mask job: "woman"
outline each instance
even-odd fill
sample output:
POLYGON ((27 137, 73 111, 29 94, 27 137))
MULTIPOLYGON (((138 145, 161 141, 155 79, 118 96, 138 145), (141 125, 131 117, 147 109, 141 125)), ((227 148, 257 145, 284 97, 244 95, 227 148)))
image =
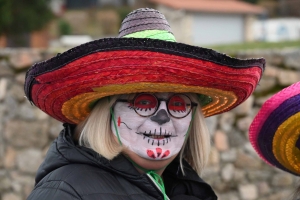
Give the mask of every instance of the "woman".
MULTIPOLYGON (((273 95, 263 105, 251 124, 249 132, 249 138, 252 145, 258 154, 264 161, 270 165, 297 176, 300 176, 300 156, 299 152, 300 148, 300 134, 299 130, 300 126, 300 82, 297 82, 273 95)), ((298 188, 293 196, 293 200, 300 199, 300 188, 298 188)))
POLYGON ((51 146, 44 161, 38 170, 35 188, 27 199, 106 199, 192 199, 213 200, 217 198, 211 187, 199 177, 207 161, 210 147, 210 140, 204 118, 230 110, 246 100, 254 90, 262 74, 265 62, 263 59, 238 60, 208 49, 177 43, 165 18, 161 13, 153 9, 139 9, 132 12, 123 20, 118 38, 101 39, 74 48, 49 60, 32 66, 26 74, 25 92, 29 101, 54 118, 63 122, 65 128, 51 146))

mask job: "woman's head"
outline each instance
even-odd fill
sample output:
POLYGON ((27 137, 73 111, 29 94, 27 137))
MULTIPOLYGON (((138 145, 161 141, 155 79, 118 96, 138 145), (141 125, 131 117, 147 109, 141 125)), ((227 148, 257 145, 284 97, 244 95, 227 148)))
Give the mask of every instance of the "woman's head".
POLYGON ((192 103, 190 99, 187 95, 183 94, 159 93, 141 93, 132 97, 132 95, 124 95, 119 99, 117 101, 114 107, 114 115, 112 119, 111 126, 114 135, 119 138, 121 143, 130 150, 142 157, 146 159, 156 161, 165 160, 175 155, 177 155, 181 148, 186 137, 192 116, 192 103))
POLYGON ((81 144, 92 148, 106 158, 110 159, 122 152, 128 156, 132 161, 143 168, 157 170, 163 168, 173 160, 181 150, 180 158, 185 157, 190 164, 200 173, 207 160, 210 146, 209 134, 199 107, 196 95, 188 94, 156 93, 143 93, 139 94, 124 95, 101 99, 96 105, 91 114, 84 122, 80 139, 81 144), (190 124, 192 125, 187 136, 190 124), (111 110, 113 114, 111 117, 111 110))

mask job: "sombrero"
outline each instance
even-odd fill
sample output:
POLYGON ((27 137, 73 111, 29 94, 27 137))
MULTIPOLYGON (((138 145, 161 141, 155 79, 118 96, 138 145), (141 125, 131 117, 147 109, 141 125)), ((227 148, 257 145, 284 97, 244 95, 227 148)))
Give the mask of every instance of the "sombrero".
POLYGON ((45 112, 59 121, 76 124, 83 120, 88 116, 95 101, 103 97, 120 94, 143 92, 174 92, 179 93, 186 92, 198 94, 203 112, 206 117, 227 111, 232 109, 247 99, 256 87, 261 77, 265 63, 265 59, 250 59, 244 60, 236 59, 212 50, 175 42, 176 41, 170 27, 163 14, 153 9, 139 9, 130 13, 123 21, 117 38, 106 38, 93 41, 71 49, 46 61, 35 64, 27 71, 25 83, 25 93, 28 100, 45 112))
POLYGON ((265 102, 251 124, 249 132, 249 138, 252 145, 262 159, 271 165, 283 170, 299 176, 300 174, 300 101, 300 82, 298 82, 278 92, 265 102))

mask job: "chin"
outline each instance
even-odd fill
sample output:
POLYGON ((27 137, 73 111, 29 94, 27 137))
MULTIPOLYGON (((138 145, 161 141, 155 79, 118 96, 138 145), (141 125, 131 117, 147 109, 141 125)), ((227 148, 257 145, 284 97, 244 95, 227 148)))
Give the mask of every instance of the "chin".
POLYGON ((153 170, 160 170, 164 168, 170 163, 172 162, 177 155, 177 154, 172 156, 165 159, 158 160, 150 159, 142 157, 135 153, 127 149, 122 153, 124 153, 132 160, 141 167, 146 169, 153 170))

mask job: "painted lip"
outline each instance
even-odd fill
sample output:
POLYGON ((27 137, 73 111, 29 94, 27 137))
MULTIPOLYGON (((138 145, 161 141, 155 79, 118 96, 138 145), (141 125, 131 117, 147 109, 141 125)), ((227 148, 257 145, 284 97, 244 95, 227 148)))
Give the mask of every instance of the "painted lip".
POLYGON ((176 134, 175 136, 172 132, 168 132, 166 129, 164 130, 163 131, 161 127, 158 132, 156 129, 153 131, 150 130, 148 133, 147 131, 141 132, 136 132, 137 134, 142 135, 146 137, 148 137, 152 139, 162 140, 167 138, 176 137, 178 136, 176 134))

